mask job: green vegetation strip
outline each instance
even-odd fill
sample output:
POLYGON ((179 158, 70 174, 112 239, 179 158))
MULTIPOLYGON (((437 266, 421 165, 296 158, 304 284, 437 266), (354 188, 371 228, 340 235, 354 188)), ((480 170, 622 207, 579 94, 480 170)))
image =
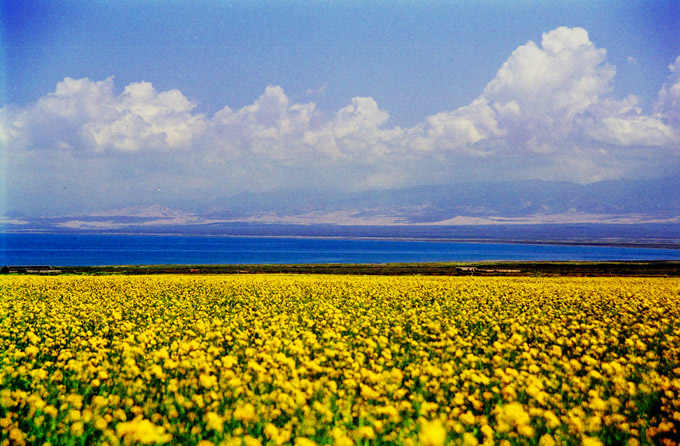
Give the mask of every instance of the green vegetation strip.
POLYGON ((643 276, 680 277, 680 261, 648 261, 646 262, 489 262, 467 263, 460 262, 434 263, 341 264, 270 264, 248 265, 149 265, 58 267, 62 274, 165 274, 169 273, 186 274, 255 274, 262 273, 307 274, 394 275, 448 275, 523 276, 643 276))

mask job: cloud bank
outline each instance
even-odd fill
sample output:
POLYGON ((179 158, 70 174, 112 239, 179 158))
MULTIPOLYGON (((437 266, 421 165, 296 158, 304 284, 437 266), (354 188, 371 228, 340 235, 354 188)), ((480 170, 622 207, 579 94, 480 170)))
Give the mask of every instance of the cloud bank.
POLYGON ((100 81, 65 78, 56 89, 29 106, 6 106, 1 109, 0 143, 3 148, 2 169, 10 208, 20 200, 46 212, 74 203, 91 208, 105 201, 112 206, 141 202, 191 202, 218 203, 220 198, 243 192, 315 187, 357 190, 467 181, 528 178, 569 180, 583 183, 632 176, 675 174, 680 170, 680 56, 670 65, 668 81, 662 85, 652 114, 644 114, 634 94, 619 100, 612 96, 615 68, 606 61, 606 50, 595 46, 584 29, 562 27, 543 34, 540 44, 530 41, 515 50, 476 99, 467 105, 430 116, 411 128, 390 125, 389 114, 370 97, 354 97, 348 105, 334 112, 319 109, 314 102, 294 103, 280 86, 270 86, 251 104, 236 110, 226 106, 211 116, 195 112, 197 104, 177 90, 158 92, 150 82, 131 83, 117 94, 113 77, 100 81))

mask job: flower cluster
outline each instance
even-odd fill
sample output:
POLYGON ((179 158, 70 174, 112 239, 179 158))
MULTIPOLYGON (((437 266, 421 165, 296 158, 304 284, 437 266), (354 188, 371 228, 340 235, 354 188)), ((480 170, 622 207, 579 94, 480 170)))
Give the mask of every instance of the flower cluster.
POLYGON ((154 444, 211 445, 359 445, 363 444, 440 445, 674 445, 680 437, 680 279, 407 277, 243 275, 227 276, 167 276, 0 276, 0 446, 37 444, 110 445, 154 444))

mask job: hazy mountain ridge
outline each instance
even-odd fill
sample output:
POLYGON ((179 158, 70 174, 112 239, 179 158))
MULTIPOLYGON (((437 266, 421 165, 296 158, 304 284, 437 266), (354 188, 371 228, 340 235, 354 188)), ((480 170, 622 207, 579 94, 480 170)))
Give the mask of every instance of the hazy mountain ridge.
POLYGON ((137 205, 121 208, 80 214, 35 219, 12 215, 0 220, 0 227, 21 229, 38 228, 64 230, 94 230, 134 228, 175 227, 212 226, 230 222, 243 223, 310 225, 316 224, 377 226, 384 225, 438 225, 523 224, 680 222, 680 177, 672 177, 659 180, 611 180, 582 185, 566 182, 531 180, 497 183, 475 183, 454 185, 422 186, 396 190, 378 190, 353 193, 307 190, 239 194, 212 205, 211 210, 206 212, 191 212, 159 204, 137 205))
MULTIPOLYGON (((524 218, 532 216, 574 214, 661 219, 670 219, 680 216, 680 195, 677 190, 680 183, 680 178, 667 178, 660 180, 613 180, 581 185, 575 183, 534 180, 511 182, 412 187, 407 189, 371 191, 341 194, 312 191, 278 192, 263 194, 241 194, 226 201, 225 206, 232 213, 246 215, 268 213, 287 216, 302 215, 312 212, 336 212, 340 210, 354 210, 357 216, 389 216, 401 219, 408 223, 434 223, 458 217, 499 218, 524 218)), ((220 212, 210 213, 210 217, 220 218, 220 212)))

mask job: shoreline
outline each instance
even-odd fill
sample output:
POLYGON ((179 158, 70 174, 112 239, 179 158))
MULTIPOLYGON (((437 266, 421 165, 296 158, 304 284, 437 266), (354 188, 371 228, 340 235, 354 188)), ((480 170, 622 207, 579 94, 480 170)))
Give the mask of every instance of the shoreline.
POLYGON ((197 234, 176 232, 170 233, 144 232, 112 232, 108 231, 96 232, 60 232, 33 230, 27 231, 0 231, 0 235, 18 235, 23 234, 32 235, 89 236, 121 236, 132 237, 136 236, 151 237, 186 237, 209 238, 242 238, 265 239, 295 239, 375 241, 427 242, 471 244, 544 245, 573 246, 594 246, 651 249, 659 249, 680 250, 680 239, 648 241, 631 239, 618 239, 614 240, 600 239, 529 239, 507 238, 443 237, 433 236, 429 237, 383 236, 309 235, 244 234, 197 234))
MULTIPOLYGON (((56 275, 144 275, 167 274, 197 275, 282 274, 380 275, 472 276, 507 277, 676 277, 680 277, 680 260, 659 260, 657 261, 493 261, 469 262, 366 263, 272 264, 233 264, 211 265, 190 264, 182 265, 121 265, 99 266, 52 266, 52 271, 43 274, 56 275)), ((3 276, 24 275, 31 273, 8 273, 3 276)))

